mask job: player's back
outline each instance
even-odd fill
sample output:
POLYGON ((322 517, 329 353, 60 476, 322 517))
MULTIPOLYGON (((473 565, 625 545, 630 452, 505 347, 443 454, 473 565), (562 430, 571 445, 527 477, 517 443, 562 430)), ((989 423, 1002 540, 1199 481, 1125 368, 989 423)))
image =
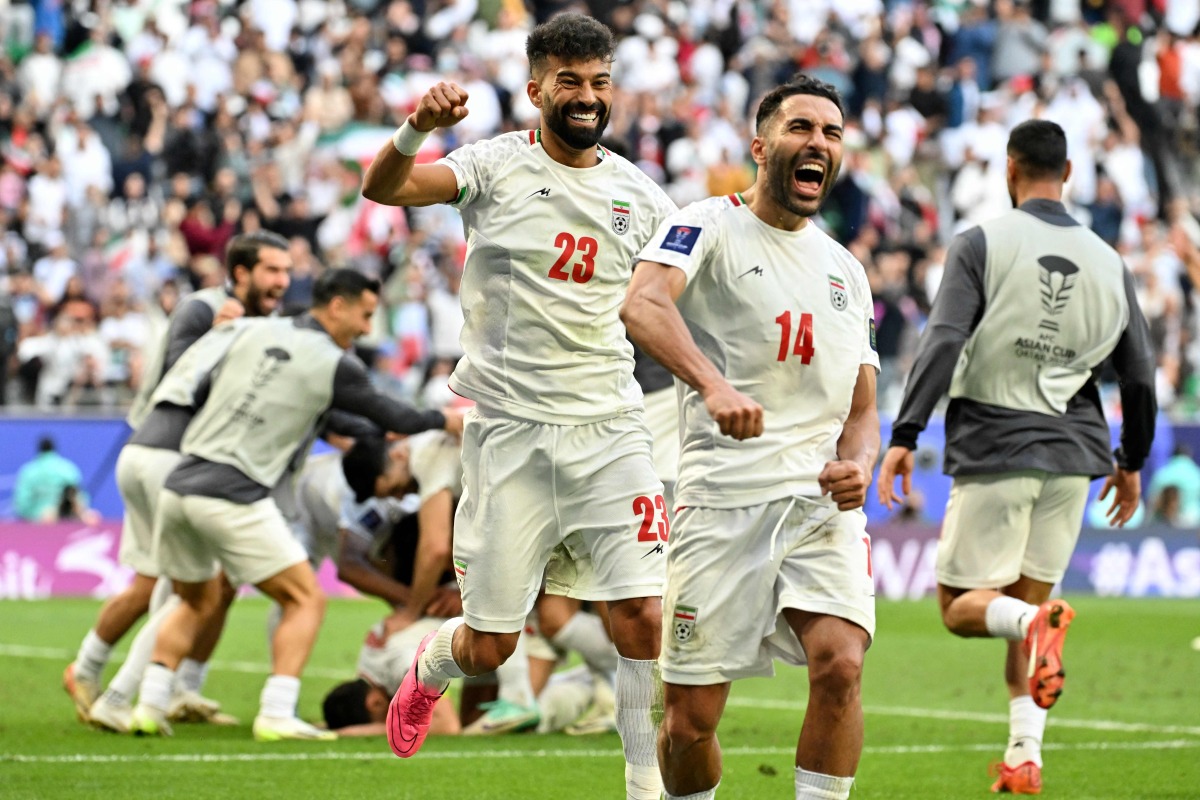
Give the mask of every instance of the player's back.
POLYGON ((500 414, 550 423, 576 424, 602 420, 639 406, 641 395, 632 376, 632 352, 618 314, 631 274, 633 258, 673 205, 657 185, 626 160, 605 151, 599 165, 584 169, 567 167, 553 160, 541 146, 539 131, 508 134, 461 148, 443 160, 455 171, 461 191, 455 203, 462 212, 469 248, 461 292, 465 321, 461 342, 466 355, 450 380, 453 390, 500 414))
POLYGON ((962 352, 950 390, 950 398, 962 398, 999 407, 1059 416, 1065 412, 1070 401, 1091 378, 1092 370, 1108 358, 1130 319, 1125 269, 1119 255, 1094 233, 1057 210, 1028 204, 967 232, 959 246, 971 248, 977 261, 982 249, 984 306, 980 320, 962 352))

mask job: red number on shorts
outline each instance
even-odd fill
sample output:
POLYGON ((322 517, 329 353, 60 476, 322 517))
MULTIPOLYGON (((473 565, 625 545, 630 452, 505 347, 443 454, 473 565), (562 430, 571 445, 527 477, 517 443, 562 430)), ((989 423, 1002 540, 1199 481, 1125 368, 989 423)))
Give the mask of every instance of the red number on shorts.
MULTIPOLYGON (((801 364, 808 365, 815 353, 813 326, 813 316, 809 313, 801 313, 800 322, 795 341, 790 354, 800 356, 801 364)), ((781 339, 777 359, 781 362, 786 360, 791 337, 792 316, 791 311, 785 311, 776 318, 775 322, 781 326, 781 339)))
POLYGON ((868 577, 873 577, 873 573, 871 551, 870 537, 863 537, 863 541, 867 552, 867 571, 868 577))
POLYGON ((598 244, 593 237, 581 237, 577 240, 569 232, 560 232, 555 239, 555 247, 563 249, 547 275, 554 279, 565 281, 572 280, 577 283, 587 283, 594 273, 598 244), (570 274, 564 268, 575 254, 577 248, 580 252, 580 260, 572 265, 570 274))
POLYGON ((662 495, 658 495, 652 500, 646 496, 636 497, 633 502, 633 513, 643 516, 638 535, 638 542, 644 542, 667 541, 669 534, 669 520, 665 500, 662 495), (661 517, 656 526, 656 531, 651 531, 651 526, 655 524, 655 515, 656 509, 661 517))

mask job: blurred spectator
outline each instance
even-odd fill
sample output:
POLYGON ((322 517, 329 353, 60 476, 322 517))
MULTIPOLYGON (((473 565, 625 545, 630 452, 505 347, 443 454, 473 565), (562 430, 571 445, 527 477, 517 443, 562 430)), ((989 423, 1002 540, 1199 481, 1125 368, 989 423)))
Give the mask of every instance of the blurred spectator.
POLYGON ((104 376, 109 358, 108 349, 89 317, 62 313, 54 319, 52 332, 43 335, 30 337, 21 342, 18 349, 22 377, 39 407, 46 408, 62 405, 96 404, 103 401, 104 376))
POLYGON ((60 519, 81 518, 86 517, 94 521, 95 515, 87 509, 87 496, 82 487, 82 474, 76 465, 55 451, 55 441, 47 436, 38 441, 38 455, 18 469, 15 479, 13 491, 14 512, 18 518, 35 522, 52 522, 60 519))
POLYGON ((1177 446, 1169 460, 1154 472, 1148 488, 1148 502, 1156 517, 1176 527, 1196 528, 1200 523, 1200 468, 1193 459, 1189 449, 1184 446, 1177 446))

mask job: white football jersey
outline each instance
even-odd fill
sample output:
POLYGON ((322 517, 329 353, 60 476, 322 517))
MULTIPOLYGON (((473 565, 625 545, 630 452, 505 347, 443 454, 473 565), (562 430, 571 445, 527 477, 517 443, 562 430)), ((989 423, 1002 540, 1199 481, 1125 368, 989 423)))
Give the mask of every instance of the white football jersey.
POLYGON ((604 151, 601 163, 591 168, 570 168, 555 161, 543 150, 539 131, 513 132, 459 148, 439 162, 455 172, 460 193, 452 203, 462 212, 468 248, 460 293, 465 319, 461 342, 465 356, 450 379, 451 388, 489 411, 514 418, 554 424, 584 424, 604 420, 641 406, 641 393, 632 376, 633 357, 618 315, 632 271, 633 258, 675 206, 650 178, 620 156, 604 151))
POLYGON ((697 392, 679 381, 682 447, 675 500, 677 505, 719 508, 745 507, 788 496, 820 496, 817 478, 827 462, 836 459, 836 446, 850 407, 860 365, 880 366, 874 347, 873 302, 863 266, 812 222, 794 233, 773 228, 758 218, 737 194, 697 202, 668 217, 638 258, 683 269, 689 281, 677 304, 698 346, 735 388, 760 403, 764 409, 764 434, 742 442, 721 434, 697 392))
POLYGON ((407 440, 409 448, 409 470, 418 485, 417 493, 422 504, 432 496, 447 488, 455 499, 461 497, 463 476, 460 441, 443 431, 431 430, 411 436, 407 440))
POLYGON ((308 458, 295 483, 296 533, 313 563, 318 565, 325 557, 332 557, 336 554, 340 515, 345 504, 353 501, 353 493, 344 478, 341 466, 341 453, 335 451, 308 458))

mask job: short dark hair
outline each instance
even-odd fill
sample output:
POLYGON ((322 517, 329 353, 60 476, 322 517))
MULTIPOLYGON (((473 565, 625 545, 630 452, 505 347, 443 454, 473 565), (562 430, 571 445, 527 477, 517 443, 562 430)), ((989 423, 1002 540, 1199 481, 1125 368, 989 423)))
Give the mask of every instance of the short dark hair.
POLYGON ((570 63, 599 60, 611 63, 615 50, 615 41, 612 31, 602 23, 591 17, 576 13, 563 13, 534 28, 527 38, 526 50, 531 76, 535 78, 546 68, 548 59, 552 56, 570 63))
POLYGON ((42 436, 38 442, 38 452, 41 453, 53 452, 56 448, 55 440, 49 436, 42 436))
POLYGON ((385 469, 387 456, 387 446, 385 440, 377 436, 364 436, 357 439, 354 445, 342 458, 342 471, 347 483, 352 490, 358 503, 364 503, 375 495, 376 480, 385 469))
POLYGON ((1053 178, 1061 178, 1065 170, 1067 161, 1067 144, 1064 130, 1056 122, 1035 119, 1022 122, 1013 129, 1008 139, 1007 154, 1015 161, 1020 172, 1027 177, 1036 179, 1053 178))
POLYGON ((775 88, 764 97, 760 103, 756 117, 756 131, 761 132, 764 126, 778 111, 784 101, 791 96, 803 94, 827 98, 835 104, 844 120, 845 112, 840 92, 832 85, 802 73, 797 73, 790 81, 775 88))
POLYGON ((335 686, 323 699, 323 715, 329 730, 336 730, 355 725, 365 724, 371 721, 366 705, 366 699, 370 686, 366 680, 361 678, 335 686))
POLYGON ((382 289, 379 281, 355 270, 346 268, 327 269, 314 282, 312 293, 312 308, 326 307, 336 296, 349 300, 357 300, 364 292, 369 291, 378 295, 382 289))
POLYGON ((230 242, 226 251, 226 268, 230 278, 234 277, 236 267, 243 267, 249 271, 260 261, 260 251, 265 248, 278 249, 286 252, 289 246, 287 240, 281 235, 265 230, 261 230, 235 236, 230 242))

